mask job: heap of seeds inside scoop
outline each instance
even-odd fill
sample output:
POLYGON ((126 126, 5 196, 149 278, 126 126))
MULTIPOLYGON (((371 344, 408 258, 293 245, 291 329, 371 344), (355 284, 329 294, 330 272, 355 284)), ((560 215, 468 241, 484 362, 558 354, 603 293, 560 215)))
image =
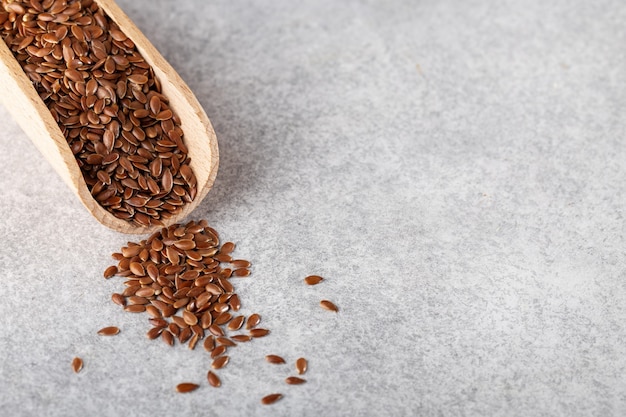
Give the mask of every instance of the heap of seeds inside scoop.
MULTIPOLYGON (((262 318, 256 313, 248 317, 232 314, 240 310, 240 300, 230 281, 230 277, 247 277, 250 273, 250 261, 232 259, 231 254, 235 247, 230 241, 220 246, 218 233, 203 220, 198 222, 192 221, 184 225, 173 225, 152 234, 149 238, 138 243, 129 243, 118 253, 112 254, 119 264, 107 268, 104 273, 105 279, 117 275, 126 278, 124 292, 112 294, 112 301, 123 306, 126 311, 137 313, 145 312, 149 314, 152 327, 146 334, 151 339, 161 338, 167 345, 173 345, 176 339, 182 344, 187 343, 191 350, 204 338, 203 346, 211 355, 213 369, 220 369, 228 363, 227 349, 241 342, 248 342, 253 338, 267 335, 269 330, 256 327, 262 318), (245 327, 246 332, 233 334, 245 327)), ((208 377, 211 385, 219 386, 219 379, 213 374, 208 377)))
POLYGON ((98 203, 118 218, 127 220, 141 226, 161 225, 195 198, 197 183, 189 164, 188 151, 184 143, 180 120, 171 110, 151 67, 136 49, 134 44, 93 0, 34 0, 20 1, 2 0, 0 10, 0 35, 30 79, 66 138, 91 193, 98 203))

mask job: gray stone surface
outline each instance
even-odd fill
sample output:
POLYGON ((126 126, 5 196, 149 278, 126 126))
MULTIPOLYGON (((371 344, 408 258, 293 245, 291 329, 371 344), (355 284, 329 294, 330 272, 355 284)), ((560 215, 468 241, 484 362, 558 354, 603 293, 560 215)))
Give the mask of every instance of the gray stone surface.
POLYGON ((4 416, 271 416, 621 416, 626 414, 626 275, 624 227, 626 135, 626 4, 616 0, 495 1, 401 0, 210 1, 124 0, 119 3, 187 81, 213 121, 220 141, 221 165, 215 187, 192 218, 205 218, 237 246, 236 255, 254 261, 253 276, 236 284, 246 313, 260 312, 272 336, 233 349, 231 364, 220 373, 225 386, 212 390, 204 380, 210 363, 205 353, 148 341, 146 317, 125 313, 110 302, 110 294, 120 289, 122 281, 101 279, 111 253, 132 238, 107 230, 90 217, 2 107, 0 111, 0 190, 0 283, 0 414, 4 416), (281 382, 294 368, 263 363, 267 353, 282 354, 291 363, 301 355, 310 359, 307 385, 294 387, 281 382), (172 388, 181 381, 200 381, 204 386, 193 394, 177 395, 172 388), (286 398, 270 407, 260 406, 261 396, 282 391, 286 398), (96 336, 97 329, 118 324, 123 333, 110 339, 96 336), (304 287, 301 278, 314 272, 328 279, 317 287, 304 287), (321 298, 333 299, 342 310, 335 315, 317 307, 321 298), (77 376, 69 365, 75 355, 85 358, 85 369, 77 376))

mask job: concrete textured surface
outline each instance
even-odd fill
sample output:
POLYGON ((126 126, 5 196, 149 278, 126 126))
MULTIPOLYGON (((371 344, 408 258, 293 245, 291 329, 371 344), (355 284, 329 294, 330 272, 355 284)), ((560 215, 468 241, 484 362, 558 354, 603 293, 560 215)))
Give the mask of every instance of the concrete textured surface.
POLYGON ((624 416, 626 412, 626 281, 624 209, 626 185, 626 3, 615 0, 520 1, 394 0, 215 1, 119 0, 122 7, 190 85, 213 122, 220 142, 221 167, 213 190, 191 218, 205 218, 237 247, 235 255, 253 261, 253 275, 236 283, 245 313, 259 312, 272 335, 233 349, 230 364, 220 372, 224 387, 213 389, 205 381, 210 362, 205 353, 146 340, 146 317, 125 313, 109 300, 122 286, 120 279, 102 280, 102 271, 112 262, 109 254, 133 238, 107 230, 90 217, 2 107, 0 111, 0 219, 0 317, 0 416, 383 416, 624 416), (305 386, 286 386, 283 381, 300 355, 311 361, 305 386), (186 395, 174 393, 175 384, 185 381, 202 383, 200 390, 186 395), (262 358, 271 352, 286 357, 290 365, 270 366, 262 358), (99 338, 95 331, 107 325, 120 326, 120 336, 99 338), (286 396, 273 406, 261 406, 260 397, 279 391, 286 396), (332 299, 341 309, 337 315, 318 308, 320 298, 332 299), (301 280, 311 273, 328 278, 317 287, 306 287, 301 280), (85 359, 84 371, 75 376, 69 368, 74 355, 85 359))

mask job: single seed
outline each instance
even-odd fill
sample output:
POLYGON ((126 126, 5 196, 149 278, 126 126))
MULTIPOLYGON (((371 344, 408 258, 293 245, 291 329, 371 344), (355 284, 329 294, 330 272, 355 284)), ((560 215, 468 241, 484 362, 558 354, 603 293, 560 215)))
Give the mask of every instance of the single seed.
POLYGON ((264 405, 269 405, 274 403, 281 399, 283 395, 279 393, 275 393, 266 396, 261 399, 261 403, 264 405))
POLYGON ((277 355, 266 355, 266 361, 273 364, 282 364, 286 363, 284 359, 281 357, 277 355))
POLYGON ((227 326, 229 330, 239 330, 242 326, 244 322, 245 318, 244 316, 237 316, 229 322, 228 326, 227 326))
POLYGON ((311 276, 307 276, 304 281, 308 285, 315 285, 323 281, 323 279, 321 276, 313 275, 309 275, 311 276))
POLYGON ((183 318, 186 324, 187 323, 189 325, 193 325, 197 324, 198 320, 198 319, 194 314, 189 311, 185 310, 184 312, 183 310, 183 318))
POLYGON ((108 326, 110 327, 105 327, 99 330, 98 333, 99 335, 108 336, 117 335, 120 331, 121 330, 117 327, 113 326, 108 326))
POLYGON ((255 313, 251 315, 250 315, 247 321, 246 328, 247 330, 251 329, 255 327, 259 324, 261 320, 261 316, 259 314, 255 313))
POLYGON ((251 336, 242 334, 238 334, 240 335, 235 335, 231 336, 231 339, 235 340, 237 342, 249 342, 252 338, 251 336))
POLYGON ((216 338, 216 342, 218 345, 225 346, 230 346, 228 347, 236 346, 236 345, 233 341, 226 337, 218 337, 216 338))
POLYGON ((83 360, 79 357, 75 357, 72 362, 72 368, 75 373, 77 373, 81 371, 83 367, 83 360))
POLYGON ((331 311, 336 312, 338 311, 338 307, 333 303, 327 300, 324 300, 320 301, 320 306, 325 309, 331 311))
POLYGON ((230 254, 235 248, 235 244, 232 242, 225 242, 220 249, 220 252, 224 254, 230 254))
POLYGON ((263 337, 270 333, 271 332, 267 329, 257 328, 250 330, 250 336, 257 338, 263 337))
POLYGON ((104 272, 104 278, 108 278, 107 279, 112 277, 119 272, 117 266, 109 266, 104 272))
POLYGON ((229 356, 220 356, 215 359, 214 360, 211 365, 212 368, 217 370, 223 368, 229 361, 229 356))
POLYGON ((308 361, 304 358, 301 357, 296 360, 295 366, 297 371, 299 375, 301 375, 305 373, 308 367, 308 361))
POLYGON ((215 340, 213 336, 211 336, 206 338, 203 344, 204 349, 208 352, 212 352, 215 347, 215 340))
POLYGON ((290 385, 297 385, 302 384, 306 382, 306 380, 298 377, 292 376, 286 378, 285 382, 290 385))
POLYGON ((149 339, 154 339, 158 338, 163 330, 163 328, 161 327, 153 327, 155 328, 151 328, 146 334, 149 339))
POLYGON ((198 384, 190 383, 181 383, 176 386, 176 391, 180 393, 188 393, 193 391, 197 389, 199 386, 198 384))
POLYGON ((227 351, 227 347, 223 345, 219 345, 221 346, 217 346, 211 351, 211 355, 210 355, 212 359, 217 358, 217 357, 222 355, 227 351))
POLYGON ((125 306, 126 304, 126 302, 125 297, 118 293, 113 293, 111 298, 114 303, 119 305, 121 306, 125 306))
POLYGON ((218 376, 213 372, 212 371, 208 371, 207 378, 210 385, 214 387, 219 387, 221 386, 221 382, 218 376))
POLYGON ((129 305, 124 308, 125 311, 134 313, 138 313, 145 312, 145 305, 139 304, 135 304, 133 305, 129 305))

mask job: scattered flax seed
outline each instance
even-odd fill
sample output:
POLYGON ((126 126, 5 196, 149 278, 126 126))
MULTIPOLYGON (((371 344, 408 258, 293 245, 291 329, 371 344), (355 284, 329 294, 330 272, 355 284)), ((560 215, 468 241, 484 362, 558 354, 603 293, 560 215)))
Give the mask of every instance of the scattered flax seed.
POLYGON ((271 355, 266 355, 266 361, 272 364, 282 364, 286 363, 284 359, 281 357, 277 355, 269 354, 271 355))
POLYGON ((259 324, 261 320, 261 316, 259 314, 255 313, 251 315, 250 315, 247 321, 246 328, 247 330, 251 329, 255 327, 259 324))
POLYGON ((82 370, 83 366, 83 360, 79 357, 75 357, 72 362, 72 368, 74 372, 74 373, 78 373, 82 370))
POLYGON ((297 385, 302 384, 306 382, 306 380, 298 377, 292 376, 286 378, 285 382, 290 385, 297 385))
POLYGON ((250 330, 250 336, 257 338, 263 337, 270 333, 271 332, 267 329, 257 328, 250 330))
POLYGON ((176 386, 176 391, 180 393, 188 393, 196 390, 199 386, 198 384, 190 383, 181 383, 176 386))
POLYGON ((126 301, 124 297, 120 294, 116 293, 113 293, 111 298, 114 303, 120 305, 120 306, 124 306, 126 305, 126 301))
POLYGON ((213 361, 211 365, 212 368, 217 370, 223 368, 229 361, 229 356, 220 356, 213 361))
POLYGON ((320 306, 325 309, 330 311, 337 312, 338 312, 338 308, 335 304, 330 301, 326 300, 322 300, 321 302, 320 300, 320 306))
POLYGON ((262 398, 261 403, 264 405, 269 405, 274 403, 281 399, 283 395, 279 393, 275 393, 266 396, 262 398))
POLYGON ((298 373, 300 375, 304 374, 307 370, 308 366, 308 363, 306 359, 301 357, 296 360, 295 366, 298 373))
POLYGON ((307 276, 304 280, 307 285, 314 285, 318 284, 324 280, 325 279, 320 276, 314 275, 310 275, 312 276, 307 276))
POLYGON ((117 274, 118 270, 117 266, 114 265, 107 267, 103 274, 104 276, 104 278, 110 278, 117 274))
POLYGON ((217 375, 213 372, 212 371, 208 371, 207 378, 210 385, 214 387, 220 387, 221 385, 221 381, 217 375))
POLYGON ((111 336, 119 334, 120 330, 118 327, 112 326, 108 326, 110 327, 105 327, 99 330, 97 334, 104 336, 111 336))

